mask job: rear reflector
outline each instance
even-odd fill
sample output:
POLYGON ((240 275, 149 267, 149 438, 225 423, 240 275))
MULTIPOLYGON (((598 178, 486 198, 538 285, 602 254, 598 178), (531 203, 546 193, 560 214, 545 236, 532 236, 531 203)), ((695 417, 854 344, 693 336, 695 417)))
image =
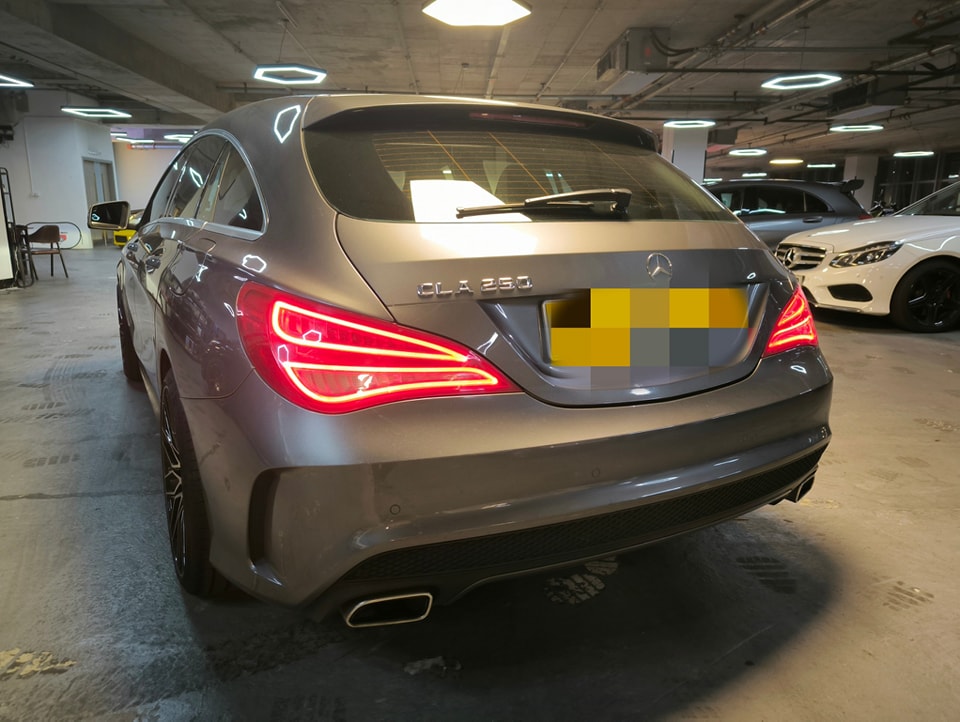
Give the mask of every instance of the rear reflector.
POLYGON ((237 301, 237 321, 243 345, 255 368, 267 384, 286 399, 304 408, 325 413, 344 413, 390 402, 419 398, 518 391, 502 373, 480 355, 451 341, 420 331, 300 298, 248 281, 241 289, 237 301))
POLYGON ((803 346, 818 346, 818 337, 810 308, 802 289, 798 286, 780 315, 768 341, 764 354, 765 357, 780 353, 803 346))

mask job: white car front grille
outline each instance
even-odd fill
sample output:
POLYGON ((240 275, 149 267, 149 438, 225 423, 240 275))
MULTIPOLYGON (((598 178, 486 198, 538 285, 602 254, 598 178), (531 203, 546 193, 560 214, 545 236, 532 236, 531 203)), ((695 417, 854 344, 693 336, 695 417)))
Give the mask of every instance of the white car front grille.
POLYGON ((784 266, 793 271, 807 270, 817 267, 823 260, 826 254, 825 250, 819 247, 781 243, 777 248, 775 254, 784 266))

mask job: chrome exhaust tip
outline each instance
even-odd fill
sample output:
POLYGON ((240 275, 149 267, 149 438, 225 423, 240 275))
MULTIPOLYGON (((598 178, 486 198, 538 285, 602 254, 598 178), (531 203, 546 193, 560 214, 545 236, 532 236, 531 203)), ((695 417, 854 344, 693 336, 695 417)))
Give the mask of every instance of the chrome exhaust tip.
POLYGON ((346 625, 353 628, 362 628, 410 623, 424 620, 432 610, 433 596, 428 592, 411 593, 369 598, 355 602, 340 609, 346 625))

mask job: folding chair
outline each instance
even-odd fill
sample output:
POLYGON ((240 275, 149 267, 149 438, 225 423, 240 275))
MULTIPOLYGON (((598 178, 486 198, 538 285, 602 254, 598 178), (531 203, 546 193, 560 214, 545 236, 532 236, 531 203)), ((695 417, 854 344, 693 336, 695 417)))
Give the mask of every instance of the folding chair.
POLYGON ((65 277, 69 277, 65 264, 60 246, 60 230, 58 225, 42 225, 32 232, 27 234, 27 241, 32 263, 32 256, 49 255, 51 267, 50 275, 54 276, 54 254, 59 256, 64 271, 65 277))

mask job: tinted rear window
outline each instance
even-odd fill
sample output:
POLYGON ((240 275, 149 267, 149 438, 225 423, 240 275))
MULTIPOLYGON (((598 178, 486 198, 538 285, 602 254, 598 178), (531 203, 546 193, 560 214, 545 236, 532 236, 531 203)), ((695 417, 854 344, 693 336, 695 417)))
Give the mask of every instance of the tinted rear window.
MULTIPOLYGON (((629 209, 630 219, 728 220, 732 218, 696 185, 659 156, 644 131, 608 121, 571 120, 558 115, 510 116, 511 110, 413 107, 371 109, 341 114, 308 128, 304 140, 307 155, 321 191, 330 203, 341 212, 359 218, 396 221, 439 222, 455 221, 456 208, 521 202, 529 198, 596 188, 628 188, 633 194, 629 209)), ((511 216, 476 216, 463 221, 511 221, 511 216)), ((548 215, 529 215, 529 220, 559 220, 548 215)))

